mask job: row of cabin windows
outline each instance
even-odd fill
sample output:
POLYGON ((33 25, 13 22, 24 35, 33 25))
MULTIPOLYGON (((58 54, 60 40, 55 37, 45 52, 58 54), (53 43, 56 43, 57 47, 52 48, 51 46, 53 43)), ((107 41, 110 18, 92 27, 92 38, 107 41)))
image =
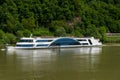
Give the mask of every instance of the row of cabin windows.
MULTIPOLYGON (((53 43, 49 46, 58 46, 71 45, 80 45, 81 44, 76 43, 53 43)), ((35 45, 31 44, 22 45, 24 44, 20 45, 16 45, 16 47, 33 47, 35 45)), ((48 46, 48 44, 38 44, 37 47, 44 46, 48 46)), ((88 43, 81 43, 82 46, 83 45, 88 45, 88 43)))
MULTIPOLYGON (((64 44, 57 43, 53 43, 49 46, 58 46, 71 45, 80 45, 81 44, 74 43, 62 43, 64 44)), ((35 45, 29 44, 31 45, 26 44, 28 45, 16 45, 16 47, 33 47, 35 45)), ((37 47, 46 46, 48 46, 48 44, 38 44, 37 47)), ((81 43, 82 46, 83 45, 88 45, 88 43, 81 43)))
POLYGON ((35 45, 33 44, 17 44, 16 47, 33 47, 35 45))
MULTIPOLYGON (((16 47, 33 47, 35 45, 31 44, 20 44, 22 45, 18 44, 17 43, 16 47)), ((48 44, 40 44, 36 45, 37 47, 44 46, 48 46, 48 44)))
POLYGON ((35 42, 51 42, 53 40, 38 40, 35 42))
POLYGON ((38 44, 37 47, 46 46, 48 46, 48 44, 38 44))
MULTIPOLYGON (((53 40, 38 40, 35 42, 51 42, 53 40)), ((33 42, 33 40, 21 40, 18 42, 33 42)))
MULTIPOLYGON (((65 41, 68 42, 74 39, 64 39, 65 38, 57 40, 60 42, 63 41, 61 42, 65 41)), ((53 40, 38 40, 35 42, 51 42, 53 40)), ((33 42, 33 40, 21 40, 18 42, 33 42)), ((86 39, 78 39, 78 41, 88 41, 86 39)), ((90 44, 91 42, 91 40, 89 40, 90 44)), ((76 40, 74 40, 74 41, 75 41, 76 40)))
POLYGON ((33 40, 21 40, 18 42, 33 42, 33 40))

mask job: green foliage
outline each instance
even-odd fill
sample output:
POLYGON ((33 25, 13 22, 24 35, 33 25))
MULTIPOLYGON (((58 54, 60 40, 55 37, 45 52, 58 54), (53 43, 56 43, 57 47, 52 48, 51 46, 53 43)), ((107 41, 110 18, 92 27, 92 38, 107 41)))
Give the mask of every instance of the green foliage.
MULTIPOLYGON (((26 36, 26 37, 30 36, 31 32, 36 36, 45 36, 49 35, 62 36, 68 35, 77 36, 93 36, 99 38, 103 41, 106 39, 105 32, 110 32, 119 33, 120 31, 120 1, 118 0, 4 0, 6 1, 2 0, 0 2, 0 31, 1 35, 5 33, 10 33, 18 37, 26 36), (60 32, 63 32, 61 35, 60 32), (102 28, 100 27, 103 26, 102 28)), ((3 39, 2 36, 1 36, 2 40, 3 39)))
POLYGON ((26 18, 22 19, 22 23, 25 29, 26 29, 30 30, 35 28, 36 26, 35 27, 35 22, 34 18, 27 18, 25 19, 26 18))
POLYGON ((104 26, 103 26, 98 29, 98 30, 100 34, 100 36, 99 37, 102 42, 105 42, 106 40, 106 36, 107 38, 106 34, 106 30, 104 26))
POLYGON ((74 36, 81 37, 83 37, 83 33, 82 35, 81 30, 80 28, 76 26, 76 27, 73 32, 74 36))
POLYGON ((120 43, 120 36, 110 36, 106 37, 105 43, 106 42, 107 43, 120 43))
POLYGON ((4 43, 5 35, 5 34, 1 29, 0 31, 0 44, 4 43))
POLYGON ((1 29, 0 32, 0 39, 4 39, 5 34, 1 29))
POLYGON ((32 32, 26 29, 23 31, 23 36, 26 37, 30 37, 31 33, 32 32))
POLYGON ((48 29, 42 28, 38 28, 34 30, 32 31, 34 32, 32 32, 34 36, 51 36, 52 35, 49 31, 48 29))
POLYGON ((83 37, 83 36, 80 32, 79 30, 75 30, 74 35, 75 36, 79 37, 83 37))
POLYGON ((84 35, 89 36, 99 37, 100 33, 99 35, 98 29, 94 26, 96 25, 89 25, 87 29, 86 30, 86 34, 84 35))
POLYGON ((64 27, 65 23, 64 21, 52 21, 49 27, 49 30, 53 32, 58 28, 56 27, 64 27))
POLYGON ((16 36, 19 38, 24 37, 23 32, 24 31, 20 31, 20 30, 16 32, 16 36))
POLYGON ((56 30, 54 35, 57 36, 62 37, 66 36, 66 32, 64 28, 62 27, 58 27, 56 30))
POLYGON ((16 36, 10 33, 4 33, 1 29, 0 32, 0 44, 7 43, 11 44, 16 42, 16 36))
POLYGON ((5 36, 5 40, 4 38, 5 43, 11 44, 16 43, 16 36, 10 33, 6 33, 5 36))

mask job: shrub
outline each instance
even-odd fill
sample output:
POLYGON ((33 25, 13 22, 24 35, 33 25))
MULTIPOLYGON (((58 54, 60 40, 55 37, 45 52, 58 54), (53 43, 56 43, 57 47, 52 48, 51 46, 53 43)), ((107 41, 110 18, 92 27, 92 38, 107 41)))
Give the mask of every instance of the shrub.
POLYGON ((54 35, 59 37, 61 36, 63 36, 61 37, 66 36, 66 32, 64 28, 62 27, 58 27, 56 30, 54 35))
POLYGON ((5 34, 1 29, 0 31, 0 44, 3 44, 4 42, 5 34))
POLYGON ((48 36, 52 35, 49 31, 48 29, 44 28, 38 28, 34 30, 33 33, 34 36, 47 36, 50 35, 48 36))
POLYGON ((12 44, 16 43, 16 36, 10 33, 6 33, 5 36, 5 43, 12 44))
POLYGON ((17 37, 20 38, 24 36, 23 33, 23 31, 17 31, 16 34, 17 37))
POLYGON ((32 32, 26 29, 23 31, 23 36, 26 37, 30 37, 31 33, 32 32))

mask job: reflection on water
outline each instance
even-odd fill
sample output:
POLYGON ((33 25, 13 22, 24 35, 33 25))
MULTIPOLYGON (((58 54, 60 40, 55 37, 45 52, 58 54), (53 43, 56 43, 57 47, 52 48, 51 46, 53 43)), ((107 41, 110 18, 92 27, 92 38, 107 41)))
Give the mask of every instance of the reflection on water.
MULTIPOLYGON (((79 66, 81 70, 81 71, 85 70, 87 71, 90 67, 91 69, 95 67, 94 65, 96 62, 97 64, 99 60, 98 56, 101 52, 102 49, 99 47, 94 47, 88 48, 90 47, 87 47, 83 48, 75 48, 59 49, 53 49, 37 50, 15 50, 14 53, 13 52, 12 50, 13 55, 14 54, 15 54, 16 59, 19 60, 24 61, 20 63, 22 63, 22 66, 27 66, 29 62, 29 65, 31 65, 35 67, 36 66, 37 68, 37 65, 41 65, 48 64, 50 67, 49 63, 54 62, 60 61, 58 60, 62 58, 64 63, 65 62, 68 61, 65 59, 67 59, 71 62, 73 62, 75 59, 75 63, 78 62, 77 66, 78 65, 79 65, 79 66), (77 59, 81 59, 78 61, 77 60, 77 59), (80 66, 79 64, 83 64, 81 65, 80 66)), ((6 53, 8 54, 10 53, 11 54, 10 50, 9 52, 6 53)), ((56 63, 59 64, 59 63, 60 62, 56 63)), ((77 64, 73 64, 75 65, 77 64)), ((26 68, 25 70, 27 70, 26 68)))
POLYGON ((120 75, 119 77, 120 71, 120 46, 105 46, 101 47, 91 47, 75 48, 53 49, 35 50, 20 50, 4 51, 0 51, 0 80, 120 80, 120 75))
POLYGON ((18 50, 18 49, 16 50, 7 51, 7 54, 13 54, 13 53, 16 53, 16 54, 21 54, 21 55, 24 55, 24 54, 36 54, 39 53, 41 55, 41 53, 44 53, 42 54, 43 56, 44 54, 54 54, 54 53, 69 53, 69 52, 72 53, 73 52, 73 53, 78 53, 78 54, 90 54, 91 53, 91 54, 99 54, 101 52, 102 49, 102 47, 62 48, 61 49, 40 49, 38 50, 38 49, 37 50, 25 50, 23 49, 23 50, 18 50), (25 53, 23 54, 23 53, 25 53))
POLYGON ((3 80, 81 80, 79 79, 86 80, 93 80, 93 76, 96 71, 97 71, 97 67, 100 61, 100 55, 102 52, 102 48, 100 47, 86 47, 82 48, 76 48, 52 49, 34 50, 21 50, 7 51, 4 59, 4 63, 1 62, 1 64, 0 68, 0 73, 2 72, 3 74, 0 74, 0 77, 3 80), (4 77, 7 76, 8 78, 4 77), (3 67, 1 67, 1 66, 5 66, 3 67), (2 70, 4 71, 1 71, 2 70), (86 76, 88 77, 85 77, 86 76))

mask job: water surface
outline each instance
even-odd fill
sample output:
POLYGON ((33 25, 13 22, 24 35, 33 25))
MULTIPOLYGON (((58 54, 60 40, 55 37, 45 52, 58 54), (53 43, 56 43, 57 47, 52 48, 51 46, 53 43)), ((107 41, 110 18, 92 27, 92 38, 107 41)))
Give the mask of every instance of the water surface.
POLYGON ((106 46, 102 47, 96 47, 88 48, 90 47, 79 48, 75 48, 59 49, 54 49, 36 50, 23 50, 5 51, 0 51, 0 80, 120 80, 120 75, 119 77, 120 71, 120 46, 106 46))

